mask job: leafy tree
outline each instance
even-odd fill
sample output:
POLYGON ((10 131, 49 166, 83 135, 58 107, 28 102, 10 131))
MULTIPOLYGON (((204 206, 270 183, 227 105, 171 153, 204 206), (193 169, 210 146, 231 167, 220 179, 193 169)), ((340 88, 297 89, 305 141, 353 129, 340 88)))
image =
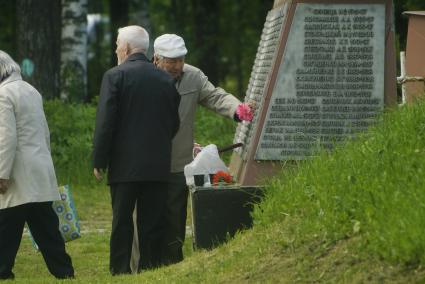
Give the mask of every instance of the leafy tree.
POLYGON ((396 31, 400 48, 400 50, 405 50, 407 37, 407 32, 408 18, 402 12, 408 11, 425 10, 425 1, 421 0, 394 0, 394 4, 395 24, 396 31))
POLYGON ((6 0, 0 0, 0 49, 6 52, 15 58, 16 54, 16 34, 15 30, 16 26, 16 6, 14 1, 6 0))
POLYGON ((88 1, 88 13, 90 21, 90 28, 88 36, 88 60, 87 64, 88 80, 87 84, 88 92, 86 102, 92 101, 94 97, 98 95, 102 78, 105 71, 112 66, 116 64, 116 60, 111 64, 111 50, 110 46, 111 42, 107 36, 109 33, 108 18, 107 18, 109 3, 110 2, 106 0, 100 1, 88 1))
POLYGON ((219 32, 219 1, 213 0, 204 1, 196 0, 191 0, 192 12, 192 22, 194 29, 194 44, 196 48, 192 50, 192 55, 198 63, 198 67, 206 73, 213 84, 217 84, 219 80, 219 68, 218 70, 220 41, 219 32))
POLYGON ((273 4, 273 0, 258 0, 254 1, 244 0, 236 1, 229 3, 222 0, 221 3, 222 10, 220 20, 220 36, 224 39, 220 41, 220 74, 225 75, 219 79, 227 84, 228 88, 234 92, 242 98, 246 89, 251 72, 265 19, 268 11, 272 9, 273 4))
POLYGON ((189 0, 150 0, 151 18, 155 31, 153 38, 164 33, 175 33, 183 37, 189 50, 186 61, 202 69, 212 82, 223 86, 228 90, 241 98, 248 82, 266 15, 273 5, 273 0, 253 0, 227 1, 221 0, 211 1, 189 0))
MULTIPOLYGON (((137 25, 141 26, 146 29, 150 36, 153 32, 153 27, 151 23, 150 14, 151 13, 150 6, 150 0, 130 0, 129 7, 129 25, 137 25)), ((147 53, 148 58, 151 58, 153 55, 153 40, 151 37, 149 49, 147 53)))

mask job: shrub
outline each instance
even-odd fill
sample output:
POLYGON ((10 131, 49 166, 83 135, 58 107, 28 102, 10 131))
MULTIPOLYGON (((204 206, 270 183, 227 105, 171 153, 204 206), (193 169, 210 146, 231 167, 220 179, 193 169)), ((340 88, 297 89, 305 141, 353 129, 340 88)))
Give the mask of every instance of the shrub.
MULTIPOLYGON (((92 104, 71 104, 65 103, 59 100, 45 100, 44 107, 50 130, 51 149, 57 175, 60 184, 70 183, 72 184, 91 185, 96 183, 92 173, 92 166, 91 161, 92 153, 92 140, 94 132, 96 110, 96 106, 92 104)), ((197 142, 206 145, 212 143, 222 146, 231 144, 233 139, 236 123, 231 120, 215 114, 203 108, 199 108, 197 113, 195 134, 197 142)), ((231 153, 227 153, 223 156, 228 160, 231 153)))
POLYGON ((93 172, 91 162, 92 139, 94 131, 96 107, 90 104, 68 104, 58 100, 46 100, 44 104, 44 108, 50 131, 51 150, 56 171, 58 178, 58 183, 63 184, 68 183, 89 185, 95 182, 92 172, 93 172))

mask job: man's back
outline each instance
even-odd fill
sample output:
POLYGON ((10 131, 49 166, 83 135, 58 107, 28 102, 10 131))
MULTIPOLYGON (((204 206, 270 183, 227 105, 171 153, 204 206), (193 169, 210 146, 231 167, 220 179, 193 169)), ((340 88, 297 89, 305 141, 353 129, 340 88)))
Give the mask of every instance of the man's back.
POLYGON ((97 117, 94 147, 94 159, 95 167, 104 168, 109 167, 109 182, 159 181, 167 178, 170 171, 171 141, 179 127, 178 106, 180 97, 176 91, 171 77, 163 71, 157 69, 149 62, 143 54, 137 53, 130 56, 124 63, 107 71, 103 79, 97 117))

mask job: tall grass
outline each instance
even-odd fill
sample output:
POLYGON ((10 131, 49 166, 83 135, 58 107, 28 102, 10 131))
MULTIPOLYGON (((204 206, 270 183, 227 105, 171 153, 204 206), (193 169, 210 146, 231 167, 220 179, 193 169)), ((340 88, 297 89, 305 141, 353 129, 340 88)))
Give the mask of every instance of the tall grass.
POLYGON ((285 169, 269 183, 266 199, 254 213, 256 225, 265 225, 275 222, 290 221, 294 226, 291 230, 291 241, 295 246, 316 239, 326 243, 331 243, 341 239, 358 235, 362 237, 362 246, 367 252, 371 252, 389 261, 399 262, 411 265, 425 264, 425 181, 424 177, 425 165, 425 102, 403 107, 400 111, 393 111, 382 116, 384 121, 356 139, 338 147, 331 153, 323 151, 315 158, 302 164, 298 167, 285 169))

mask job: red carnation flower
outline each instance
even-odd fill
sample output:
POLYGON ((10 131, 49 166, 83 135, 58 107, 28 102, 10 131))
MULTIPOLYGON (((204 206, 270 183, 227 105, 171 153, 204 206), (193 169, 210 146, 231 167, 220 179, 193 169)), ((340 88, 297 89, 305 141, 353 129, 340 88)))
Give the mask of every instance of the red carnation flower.
POLYGON ((231 183, 233 182, 233 178, 232 177, 229 173, 222 171, 218 171, 217 173, 213 175, 213 184, 216 185, 220 183, 231 183))

